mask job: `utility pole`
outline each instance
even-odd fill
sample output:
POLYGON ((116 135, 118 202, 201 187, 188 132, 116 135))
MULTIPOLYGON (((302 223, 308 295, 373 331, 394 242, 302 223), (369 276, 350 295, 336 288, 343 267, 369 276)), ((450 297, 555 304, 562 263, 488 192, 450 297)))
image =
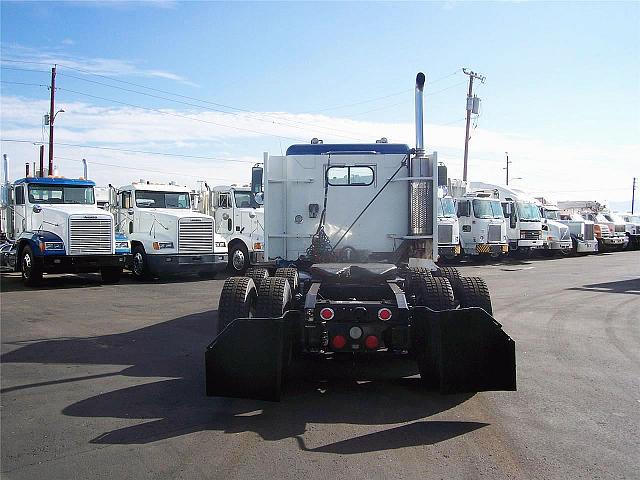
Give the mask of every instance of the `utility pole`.
POLYGON ((54 129, 55 107, 55 87, 56 69, 56 65, 52 66, 51 76, 50 111, 49 124, 50 128, 49 141, 49 162, 48 169, 49 175, 53 175, 54 147, 54 129))
POLYGON ((506 184, 508 187, 509 183, 509 164, 512 163, 514 163, 509 160, 509 156, 508 152, 505 152, 506 156, 506 167, 504 168, 502 168, 506 170, 506 184))
POLYGON ((634 212, 635 195, 636 183, 636 177, 633 178, 632 197, 631 214, 635 213, 634 212))
MULTIPOLYGON (((469 84, 467 100, 467 104, 466 127, 463 170, 463 181, 467 181, 468 145, 471 114, 474 109, 472 92, 473 94, 473 80, 477 79, 484 83, 485 77, 464 67, 463 69, 463 73, 469 76, 469 84)), ((477 113, 477 110, 473 113, 477 113)))

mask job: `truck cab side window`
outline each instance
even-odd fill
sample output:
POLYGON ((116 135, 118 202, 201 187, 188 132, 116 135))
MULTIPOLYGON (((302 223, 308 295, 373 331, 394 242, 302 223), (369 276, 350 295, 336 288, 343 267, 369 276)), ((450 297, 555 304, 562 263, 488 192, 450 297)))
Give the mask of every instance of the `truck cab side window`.
POLYGON ((21 185, 15 188, 15 201, 16 205, 24 205, 25 202, 24 197, 24 187, 21 185))
POLYGON ((129 192, 122 192, 121 195, 121 208, 127 209, 132 208, 131 199, 131 193, 129 192))
POLYGON ((229 194, 227 193, 220 193, 219 197, 218 206, 218 207, 223 208, 231 208, 231 198, 229 194))

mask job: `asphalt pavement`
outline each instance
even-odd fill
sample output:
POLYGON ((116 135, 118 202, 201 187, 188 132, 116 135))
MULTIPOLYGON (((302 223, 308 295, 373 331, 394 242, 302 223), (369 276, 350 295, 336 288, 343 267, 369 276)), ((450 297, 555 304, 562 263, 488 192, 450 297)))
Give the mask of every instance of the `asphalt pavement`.
POLYGON ((517 343, 518 391, 443 396, 423 391, 411 362, 320 367, 310 379, 301 378, 288 387, 281 403, 205 397, 204 392, 204 349, 215 335, 217 303, 223 281, 188 278, 141 283, 126 279, 119 285, 101 285, 97 276, 49 276, 39 290, 24 289, 15 273, 1 276, 1 474, 6 479, 166 478, 277 479, 349 478, 386 479, 494 478, 571 479, 639 478, 640 457, 640 251, 581 257, 460 266, 463 275, 483 276, 491 290, 495 317, 517 343))

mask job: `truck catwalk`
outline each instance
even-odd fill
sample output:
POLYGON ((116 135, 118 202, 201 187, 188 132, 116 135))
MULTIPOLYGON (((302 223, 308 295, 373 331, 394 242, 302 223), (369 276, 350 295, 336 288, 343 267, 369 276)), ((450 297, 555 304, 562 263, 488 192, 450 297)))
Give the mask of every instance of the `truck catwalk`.
POLYGON ((313 368, 313 375, 294 375, 280 403, 205 396, 203 351, 217 330, 217 306, 224 279, 180 278, 139 284, 126 275, 118 285, 102 285, 99 275, 51 276, 38 292, 23 287, 19 272, 1 276, 2 332, 2 477, 7 479, 140 478, 350 478, 637 478, 640 425, 640 251, 626 251, 586 257, 512 260, 458 266, 463 276, 483 276, 492 292, 493 315, 516 341, 518 391, 444 395, 422 389, 415 363, 375 358, 337 368, 320 362, 295 364, 298 369, 313 368), (129 294, 135 282, 136 295, 129 294))

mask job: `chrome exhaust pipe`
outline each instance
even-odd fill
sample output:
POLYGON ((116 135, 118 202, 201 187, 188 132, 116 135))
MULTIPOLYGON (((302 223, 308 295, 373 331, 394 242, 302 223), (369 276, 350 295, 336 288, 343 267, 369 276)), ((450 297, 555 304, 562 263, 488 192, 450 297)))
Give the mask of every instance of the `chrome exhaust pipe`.
POLYGON ((415 96, 415 112, 416 134, 416 147, 417 153, 424 151, 423 121, 423 91, 426 78, 423 72, 419 72, 416 77, 415 96))
POLYGON ((82 160, 83 166, 83 177, 86 181, 88 178, 88 170, 87 163, 86 159, 83 158, 82 160))

